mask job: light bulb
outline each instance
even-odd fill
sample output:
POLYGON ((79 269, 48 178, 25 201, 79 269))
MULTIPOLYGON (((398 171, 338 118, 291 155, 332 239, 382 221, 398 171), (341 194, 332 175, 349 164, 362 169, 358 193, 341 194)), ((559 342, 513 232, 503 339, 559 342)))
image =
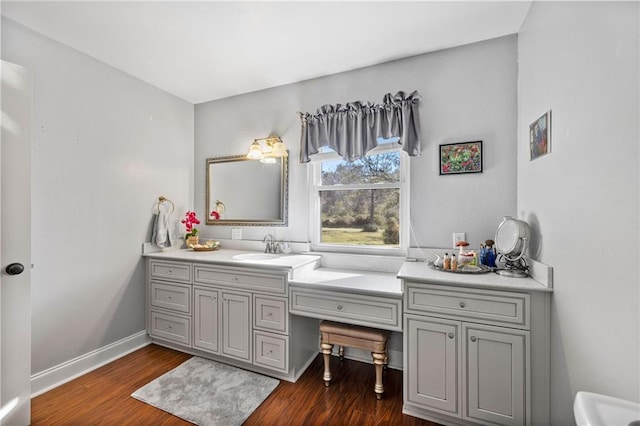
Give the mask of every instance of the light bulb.
POLYGON ((251 145, 249 151, 247 155, 247 158, 252 159, 260 159, 264 158, 260 145, 258 141, 254 141, 251 145))

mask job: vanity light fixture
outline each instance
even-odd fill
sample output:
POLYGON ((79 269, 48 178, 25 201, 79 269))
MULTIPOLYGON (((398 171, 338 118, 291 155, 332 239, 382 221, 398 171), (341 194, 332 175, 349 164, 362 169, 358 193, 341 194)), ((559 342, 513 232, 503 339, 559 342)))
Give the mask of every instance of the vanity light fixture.
POLYGON ((267 138, 255 139, 251 145, 247 157, 248 159, 259 160, 266 163, 275 163, 277 158, 287 157, 288 155, 285 144, 284 143, 279 136, 271 136, 267 138))

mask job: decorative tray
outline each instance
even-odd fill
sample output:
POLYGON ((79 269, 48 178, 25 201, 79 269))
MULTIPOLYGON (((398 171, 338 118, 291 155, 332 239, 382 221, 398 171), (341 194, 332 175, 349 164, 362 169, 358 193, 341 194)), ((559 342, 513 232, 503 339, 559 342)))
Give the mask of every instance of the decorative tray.
POLYGON ((212 243, 210 241, 206 244, 202 244, 192 245, 188 247, 194 251, 213 251, 219 249, 221 245, 220 242, 216 241, 212 243))
POLYGON ((475 266, 465 265, 456 269, 457 270, 443 269, 442 267, 438 267, 430 263, 430 267, 435 270, 449 273, 468 274, 481 274, 491 272, 495 270, 495 268, 492 268, 485 265, 481 265, 475 266))
POLYGON ((191 247, 193 251, 213 251, 215 250, 219 248, 217 247, 210 247, 204 246, 200 247, 196 246, 193 246, 191 247))

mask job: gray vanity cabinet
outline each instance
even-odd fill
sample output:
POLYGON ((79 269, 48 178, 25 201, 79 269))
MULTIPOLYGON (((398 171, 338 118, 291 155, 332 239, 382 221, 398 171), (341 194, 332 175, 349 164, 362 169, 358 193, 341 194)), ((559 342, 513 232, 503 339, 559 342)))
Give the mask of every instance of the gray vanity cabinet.
POLYGON ((459 387, 461 370, 460 365, 460 322, 410 315, 405 315, 405 329, 410 344, 406 352, 406 371, 412 372, 405 380, 407 384, 406 401, 421 407, 425 407, 456 416, 460 414, 459 387))
POLYGON ((529 346, 529 331, 507 330, 505 328, 488 326, 484 327, 474 324, 463 324, 463 389, 467 398, 465 402, 466 411, 463 416, 474 421, 482 421, 507 425, 527 425, 526 406, 526 386, 528 382, 528 357, 526 351, 529 346))
POLYGON ((249 362, 252 360, 251 341, 252 330, 251 327, 251 295, 246 293, 222 291, 222 353, 227 356, 249 362))
POLYGON ((250 305, 251 295, 243 292, 232 292, 221 289, 198 286, 194 286, 194 336, 193 347, 215 354, 219 354, 245 361, 250 361, 252 353, 251 348, 251 314, 250 305))
POLYGON ((252 267, 222 265, 150 258, 147 262, 147 330, 152 339, 160 344, 281 378, 286 380, 295 381, 317 354, 316 334, 318 323, 305 318, 292 319, 289 311, 288 294, 288 270, 259 269, 252 267), (298 344, 293 348, 289 343, 291 338, 298 344))
POLYGON ((182 264, 173 262, 151 263, 149 270, 147 306, 147 328, 150 336, 187 346, 191 346, 191 286, 190 282, 191 278, 190 267, 186 267, 182 264))
POLYGON ((528 425, 548 417, 548 406, 540 392, 548 391, 548 295, 522 292, 500 291, 405 282, 404 345, 405 362, 404 379, 404 413, 445 424, 473 424, 528 425), (539 377, 532 378, 532 358, 536 354, 539 358, 535 366, 535 372, 539 377))
POLYGON ((220 353, 219 337, 220 335, 220 323, 219 319, 220 303, 219 290, 197 286, 194 286, 193 292, 194 294, 194 334, 193 347, 216 354, 220 353))
POLYGON ((445 414, 464 418, 477 423, 512 425, 525 425, 526 350, 529 332, 441 319, 408 315, 405 318, 405 328, 410 344, 407 355, 408 366, 407 387, 406 402, 445 414))

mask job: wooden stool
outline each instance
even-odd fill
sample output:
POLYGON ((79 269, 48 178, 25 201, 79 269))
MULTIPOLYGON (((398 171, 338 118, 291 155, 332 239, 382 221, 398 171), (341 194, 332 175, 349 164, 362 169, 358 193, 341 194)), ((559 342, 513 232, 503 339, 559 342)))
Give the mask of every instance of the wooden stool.
POLYGON ((327 387, 332 379, 330 369, 330 358, 334 345, 339 345, 339 354, 341 361, 344 356, 344 346, 371 351, 376 377, 374 389, 377 399, 381 399, 384 392, 382 377, 383 366, 387 364, 388 361, 386 344, 389 337, 389 332, 370 328, 327 321, 322 321, 320 325, 321 339, 321 350, 324 360, 324 370, 323 379, 327 387))

